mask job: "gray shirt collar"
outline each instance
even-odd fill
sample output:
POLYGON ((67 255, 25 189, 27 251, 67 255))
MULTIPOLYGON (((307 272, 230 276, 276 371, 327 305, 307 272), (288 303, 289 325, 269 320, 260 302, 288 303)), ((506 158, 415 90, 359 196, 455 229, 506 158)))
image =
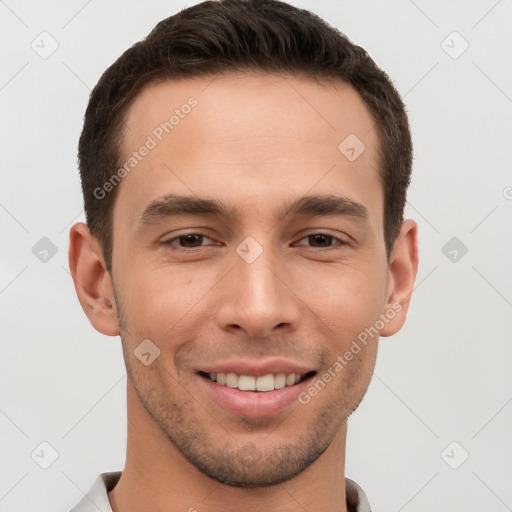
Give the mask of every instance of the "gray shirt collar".
MULTIPOLYGON (((109 502, 107 492, 113 489, 121 477, 122 471, 116 471, 114 472, 106 472, 98 475, 91 488, 87 493, 70 512, 113 512, 109 502)), ((362 488, 353 480, 345 478, 347 508, 349 512, 372 512, 366 495, 362 488)))

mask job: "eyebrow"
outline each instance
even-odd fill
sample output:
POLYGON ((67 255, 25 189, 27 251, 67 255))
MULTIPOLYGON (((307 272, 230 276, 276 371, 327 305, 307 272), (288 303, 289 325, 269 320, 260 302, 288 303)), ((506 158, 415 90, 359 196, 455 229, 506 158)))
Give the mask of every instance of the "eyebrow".
MULTIPOLYGON (((139 219, 138 224, 145 226, 165 218, 182 215, 198 215, 218 217, 233 221, 240 214, 240 207, 235 205, 229 205, 221 200, 202 198, 191 196, 171 194, 167 194, 151 202, 144 210, 139 219)), ((365 222, 369 216, 367 208, 362 204, 343 196, 327 195, 310 195, 290 200, 277 212, 276 219, 281 220, 289 216, 296 215, 322 216, 347 216, 365 222)))

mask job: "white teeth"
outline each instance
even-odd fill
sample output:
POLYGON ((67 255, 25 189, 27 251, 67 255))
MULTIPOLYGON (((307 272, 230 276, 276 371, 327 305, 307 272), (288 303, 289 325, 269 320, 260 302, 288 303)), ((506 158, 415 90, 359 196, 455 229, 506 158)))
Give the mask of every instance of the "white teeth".
POLYGON ((267 374, 269 375, 261 376, 257 377, 256 382, 256 387, 257 391, 270 391, 274 390, 274 376, 271 374, 267 374))
POLYGON ((274 388, 276 389, 280 389, 285 387, 286 385, 286 376, 283 372, 274 376, 274 388))
POLYGON ((211 373, 207 376, 213 381, 231 388, 237 388, 243 391, 258 391, 262 392, 271 391, 293 385, 300 382, 302 375, 293 373, 288 375, 283 373, 273 374, 269 374, 262 376, 238 375, 234 373, 211 373))
POLYGON ((255 390, 256 388, 255 377, 251 376, 244 375, 240 375, 238 378, 238 388, 241 390, 255 390))
POLYGON ((227 373, 225 376, 225 385, 232 388, 237 388, 238 386, 238 377, 236 374, 232 373, 227 373))

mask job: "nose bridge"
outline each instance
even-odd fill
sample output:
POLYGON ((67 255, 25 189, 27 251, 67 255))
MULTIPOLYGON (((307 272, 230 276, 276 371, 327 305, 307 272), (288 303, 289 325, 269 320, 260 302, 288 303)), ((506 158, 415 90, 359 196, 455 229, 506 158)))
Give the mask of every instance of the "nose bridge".
POLYGON ((218 319, 222 328, 237 328, 245 330, 248 335, 255 338, 261 338, 270 334, 274 328, 283 324, 291 325, 295 323, 298 317, 298 307, 293 294, 286 285, 287 273, 280 256, 271 246, 271 236, 262 237, 266 240, 262 244, 253 237, 247 237, 237 246, 233 261, 234 267, 224 293, 218 319))
POLYGON ((258 249, 254 242, 246 242, 244 246, 238 248, 240 252, 249 245, 249 251, 239 258, 243 261, 237 261, 237 273, 240 279, 240 283, 245 291, 242 295, 242 299, 245 299, 253 308, 264 310, 265 306, 271 307, 277 300, 282 293, 281 289, 283 285, 276 271, 278 267, 274 251, 269 247, 258 249))

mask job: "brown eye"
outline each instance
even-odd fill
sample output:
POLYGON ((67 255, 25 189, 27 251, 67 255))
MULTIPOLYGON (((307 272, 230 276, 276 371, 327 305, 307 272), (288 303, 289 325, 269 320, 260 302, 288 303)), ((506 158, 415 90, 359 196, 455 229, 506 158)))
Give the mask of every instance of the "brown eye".
POLYGON ((310 235, 307 237, 309 242, 313 244, 313 246, 316 246, 325 247, 325 245, 330 246, 334 238, 333 236, 322 234, 316 234, 314 235, 310 235))
POLYGON ((164 245, 179 249, 192 249, 202 247, 210 244, 203 244, 202 242, 206 239, 211 241, 212 239, 206 235, 202 233, 187 233, 162 242, 164 245))
MULTIPOLYGON (((343 245, 346 243, 339 238, 329 234, 325 233, 315 233, 305 236, 300 240, 307 240, 311 247, 316 248, 325 248, 327 249, 335 247, 337 245, 343 245), (332 241, 338 241, 338 244, 333 245, 332 241)), ((306 245, 304 244, 298 244, 301 245, 306 245)))
POLYGON ((204 236, 200 234, 187 234, 189 235, 184 235, 177 238, 177 240, 179 240, 181 248, 182 247, 194 247, 201 246, 204 236), (197 245, 198 243, 199 241, 199 245, 197 245))

